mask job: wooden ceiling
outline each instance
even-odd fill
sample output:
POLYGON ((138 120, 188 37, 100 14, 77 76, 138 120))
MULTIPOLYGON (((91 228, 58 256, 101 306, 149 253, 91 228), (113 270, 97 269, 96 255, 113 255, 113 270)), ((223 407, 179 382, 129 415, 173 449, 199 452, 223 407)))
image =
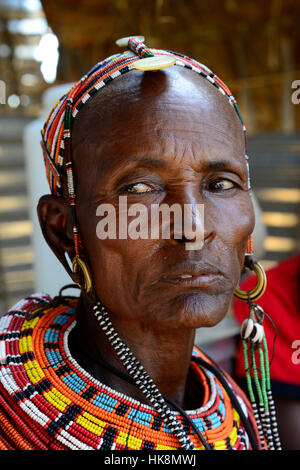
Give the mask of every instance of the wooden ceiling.
POLYGON ((228 84, 237 98, 247 123, 248 132, 252 133, 272 131, 283 132, 294 132, 300 129, 300 107, 291 102, 292 89, 291 85, 294 80, 300 79, 300 2, 293 0, 215 0, 206 1, 194 0, 150 0, 146 2, 142 0, 62 0, 58 2, 42 0, 44 11, 49 24, 59 39, 60 45, 59 80, 65 81, 76 80, 86 72, 90 67, 103 58, 118 51, 115 41, 119 37, 136 34, 144 34, 148 46, 173 50, 187 54, 206 64, 228 84))

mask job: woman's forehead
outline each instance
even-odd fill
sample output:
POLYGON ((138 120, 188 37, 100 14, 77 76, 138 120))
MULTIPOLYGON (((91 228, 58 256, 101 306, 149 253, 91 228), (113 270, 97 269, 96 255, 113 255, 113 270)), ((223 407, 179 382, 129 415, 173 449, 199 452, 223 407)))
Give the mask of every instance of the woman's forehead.
POLYGON ((83 153, 93 154, 92 161, 97 157, 97 166, 106 165, 104 160, 108 158, 111 164, 131 157, 158 155, 165 150, 165 154, 174 159, 174 151, 178 155, 191 147, 198 153, 205 143, 209 152, 218 154, 222 149, 229 158, 231 153, 244 157, 244 138, 242 126, 234 110, 225 97, 207 81, 188 70, 178 70, 174 67, 163 72, 141 74, 134 72, 107 87, 107 93, 99 94, 88 103, 74 124, 73 141, 74 160, 77 164, 83 153))
POLYGON ((136 139, 150 143, 152 138, 154 143, 162 138, 164 134, 181 133, 184 140, 197 138, 194 134, 213 137, 219 139, 221 135, 224 140, 230 141, 239 146, 244 144, 244 138, 241 124, 234 110, 226 98, 208 82, 191 71, 173 68, 166 71, 142 73, 134 72, 126 75, 108 86, 105 93, 98 93, 83 109, 74 123, 72 141, 75 158, 78 145, 81 151, 87 144, 94 147, 109 148, 115 145, 119 146, 127 139, 136 139))

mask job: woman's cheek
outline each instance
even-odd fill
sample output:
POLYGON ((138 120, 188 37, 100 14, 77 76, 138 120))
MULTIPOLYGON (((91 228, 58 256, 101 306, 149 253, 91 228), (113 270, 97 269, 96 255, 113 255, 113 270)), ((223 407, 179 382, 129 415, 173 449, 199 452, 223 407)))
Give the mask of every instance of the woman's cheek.
POLYGON ((233 198, 224 201, 220 208, 220 215, 223 214, 223 222, 224 226, 231 225, 235 234, 236 232, 237 243, 241 239, 250 235, 253 231, 255 223, 255 219, 254 210, 250 194, 245 191, 239 193, 239 195, 233 198))
POLYGON ((226 248, 237 253, 239 259, 243 261, 249 236, 251 235, 254 229, 255 221, 255 217, 252 202, 248 193, 243 193, 239 199, 229 199, 222 201, 222 203, 210 211, 213 220, 207 221, 210 225, 215 227, 217 236, 226 248))

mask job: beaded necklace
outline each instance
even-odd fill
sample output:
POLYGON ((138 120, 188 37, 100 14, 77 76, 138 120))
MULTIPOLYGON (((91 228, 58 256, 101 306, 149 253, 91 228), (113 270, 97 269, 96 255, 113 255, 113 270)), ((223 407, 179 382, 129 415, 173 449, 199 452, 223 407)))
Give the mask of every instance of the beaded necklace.
MULTIPOLYGON (((68 346, 68 337, 76 322, 75 314, 77 299, 71 299, 68 305, 51 306, 51 297, 36 295, 21 301, 0 320, 0 448, 29 450, 34 449, 64 450, 69 449, 104 450, 123 449, 136 450, 141 449, 174 450, 180 448, 182 444, 169 425, 155 408, 141 403, 117 391, 95 379, 80 366, 71 355, 68 346), (30 320, 26 320, 25 315, 27 310, 41 300, 47 303, 38 316, 30 320)), ((211 370, 198 364, 193 360, 190 367, 190 379, 191 387, 195 392, 200 386, 203 390, 203 401, 199 409, 185 412, 213 449, 246 449, 251 447, 248 437, 239 415, 222 383, 211 370)), ((177 420, 196 450, 205 448, 187 419, 176 411, 170 411, 171 415, 177 420)), ((243 408, 245 414, 253 425, 253 418, 242 393, 232 383, 230 387, 243 408)), ((208 361, 206 357, 195 348, 193 352, 196 359, 208 361)))

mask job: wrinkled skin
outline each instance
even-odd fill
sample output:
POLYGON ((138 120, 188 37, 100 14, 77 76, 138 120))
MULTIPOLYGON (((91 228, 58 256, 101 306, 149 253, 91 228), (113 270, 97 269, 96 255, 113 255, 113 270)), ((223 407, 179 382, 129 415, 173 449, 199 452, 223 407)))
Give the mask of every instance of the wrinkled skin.
MULTIPOLYGON (((72 139, 77 195, 77 211, 82 240, 92 274, 95 292, 109 310, 112 323, 123 339, 146 368, 162 392, 186 407, 197 405, 184 393, 195 328, 215 326, 227 313, 234 290, 239 280, 248 238, 254 227, 254 216, 252 204, 247 188, 247 170, 242 127, 232 107, 216 88, 190 70, 172 67, 159 72, 131 72, 111 83, 82 108, 74 123, 72 139), (204 246, 199 250, 185 250, 186 238, 176 240, 171 226, 171 239, 114 239, 99 240, 96 235, 96 228, 99 218, 95 212, 100 203, 113 203, 118 215, 118 199, 120 195, 128 196, 128 204, 143 203, 149 210, 152 203, 204 204, 204 246), (212 279, 206 284, 197 286, 160 279, 171 271, 180 272, 198 262, 199 273, 205 268, 212 271, 212 279), (134 185, 142 182, 145 192, 139 193, 134 185)), ((139 391, 103 368, 88 356, 91 351, 122 370, 122 366, 112 350, 93 315, 90 300, 83 294, 78 306, 78 321, 70 341, 71 351, 80 363, 96 377, 122 392, 144 401, 139 391)), ((38 207, 39 217, 46 239, 61 261, 65 251, 73 258, 72 227, 69 205, 63 197, 43 196, 38 207)))

